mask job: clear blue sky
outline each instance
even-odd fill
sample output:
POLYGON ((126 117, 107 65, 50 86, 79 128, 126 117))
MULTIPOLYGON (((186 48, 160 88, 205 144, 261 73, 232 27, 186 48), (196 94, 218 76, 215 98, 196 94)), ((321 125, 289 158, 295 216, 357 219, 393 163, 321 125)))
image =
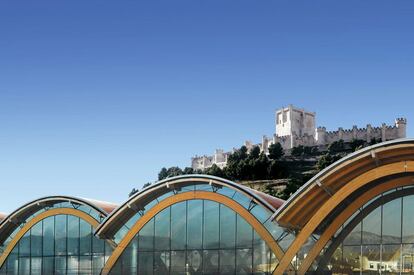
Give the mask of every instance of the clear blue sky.
POLYGON ((408 136, 414 136, 414 1, 349 0, 345 1, 180 1, 22 1, 2 0, 0 4, 0 182, 1 198, 0 211, 9 212, 31 199, 47 195, 64 194, 120 202, 125 200, 130 190, 156 178, 159 169, 164 166, 187 166, 193 154, 211 154, 215 148, 230 149, 248 139, 259 142, 262 134, 272 135, 274 131, 274 110, 290 103, 317 112, 317 124, 332 129, 357 125, 392 123, 395 117, 405 116, 408 120, 408 136))

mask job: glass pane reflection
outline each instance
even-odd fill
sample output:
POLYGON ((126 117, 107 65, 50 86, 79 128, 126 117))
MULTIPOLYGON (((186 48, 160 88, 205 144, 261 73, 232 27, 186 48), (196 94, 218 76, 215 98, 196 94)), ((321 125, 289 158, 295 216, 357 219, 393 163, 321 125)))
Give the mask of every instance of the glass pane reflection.
MULTIPOLYGON (((190 200, 178 203, 166 208, 145 225, 138 234, 138 246, 136 255, 138 264, 137 272, 131 272, 135 274, 233 274, 271 274, 278 262, 267 245, 254 230, 250 224, 228 207, 216 202, 207 200, 190 200), (171 243, 171 248, 167 245, 163 246, 164 250, 160 251, 160 247, 151 245, 151 242, 158 243, 157 239, 161 237, 165 238, 165 244, 171 243)), ((126 257, 130 263, 132 252, 129 246, 121 256, 111 274, 119 274, 119 265, 123 265, 126 257)))
POLYGON ((99 240, 93 236, 93 228, 89 223, 74 216, 68 215, 58 215, 45 218, 37 223, 21 238, 1 269, 1 274, 100 274, 104 264, 104 258, 108 256, 111 252, 111 248, 107 248, 107 255, 101 247, 106 245, 104 240, 99 240), (92 247, 93 242, 100 243, 98 251, 95 251, 92 247), (92 267, 92 257, 99 260, 92 267))

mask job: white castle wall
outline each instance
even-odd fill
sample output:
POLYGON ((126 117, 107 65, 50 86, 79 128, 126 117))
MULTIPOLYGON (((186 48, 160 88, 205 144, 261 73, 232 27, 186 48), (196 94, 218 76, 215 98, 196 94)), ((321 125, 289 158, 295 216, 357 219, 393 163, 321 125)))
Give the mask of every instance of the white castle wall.
MULTIPOLYGON (((275 119, 276 131, 271 139, 266 136, 262 136, 262 141, 258 145, 250 141, 246 141, 244 145, 249 151, 255 146, 259 146, 262 152, 268 153, 268 149, 271 144, 280 143, 283 149, 288 153, 291 148, 301 145, 306 146, 326 146, 333 142, 341 140, 349 142, 355 139, 363 140, 369 142, 373 139, 379 139, 382 141, 397 139, 406 137, 406 127, 407 121, 404 117, 396 119, 394 125, 387 125, 384 123, 379 127, 373 127, 369 124, 364 128, 359 128, 355 126, 350 129, 339 128, 335 131, 327 131, 325 127, 319 127, 315 128, 315 113, 306 111, 289 105, 290 106, 276 111, 275 119)), ((225 152, 221 149, 217 149, 213 156, 196 156, 192 158, 191 165, 193 169, 199 169, 203 170, 210 167, 215 164, 221 168, 225 167, 227 162, 228 156, 233 152, 225 152)))

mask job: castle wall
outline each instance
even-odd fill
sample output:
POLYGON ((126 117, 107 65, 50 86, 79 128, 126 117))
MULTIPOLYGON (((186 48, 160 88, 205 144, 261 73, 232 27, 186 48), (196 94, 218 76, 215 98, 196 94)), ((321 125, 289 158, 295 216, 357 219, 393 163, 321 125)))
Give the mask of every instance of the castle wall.
MULTIPOLYGON (((321 127, 315 128, 315 113, 306 111, 289 105, 289 107, 278 110, 275 115, 276 125, 276 131, 272 139, 263 136, 261 143, 256 144, 250 141, 246 141, 245 144, 249 152, 254 146, 259 146, 262 152, 268 153, 268 149, 271 144, 280 143, 283 149, 288 153, 291 148, 298 146, 317 146, 324 147, 336 141, 342 140, 348 142, 357 139, 369 142, 373 139, 384 141, 406 137, 406 124, 407 122, 405 118, 400 118, 396 119, 394 125, 389 125, 383 124, 379 127, 373 127, 369 124, 364 128, 359 128, 355 125, 350 129, 339 128, 335 131, 326 131, 326 127, 321 127)), ((191 159, 192 169, 199 169, 203 170, 210 167, 215 164, 221 168, 225 167, 229 156, 232 152, 225 152, 218 148, 213 156, 197 156, 191 159)))

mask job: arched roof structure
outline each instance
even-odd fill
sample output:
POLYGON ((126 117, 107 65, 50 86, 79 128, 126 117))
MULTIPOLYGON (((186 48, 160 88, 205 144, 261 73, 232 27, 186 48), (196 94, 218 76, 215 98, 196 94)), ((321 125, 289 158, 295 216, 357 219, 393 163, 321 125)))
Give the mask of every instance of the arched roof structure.
POLYGON ((285 202, 280 199, 263 193, 241 185, 228 180, 213 176, 207 175, 181 175, 183 176, 172 177, 158 182, 146 188, 130 197, 127 201, 114 210, 99 226, 96 231, 96 235, 108 238, 112 236, 117 230, 121 228, 125 221, 129 219, 148 202, 159 196, 172 190, 194 184, 208 184, 220 188, 221 186, 225 186, 242 193, 273 213, 285 202))
POLYGON ((333 222, 339 225, 355 212, 350 209, 355 209, 368 201, 378 192, 414 183, 414 139, 400 139, 374 145, 358 151, 336 162, 319 173, 309 181, 281 206, 274 216, 279 225, 296 230, 298 234, 286 252, 279 264, 274 274, 281 274, 286 271, 289 264, 308 239, 315 233, 321 236, 312 248, 299 270, 299 274, 304 274, 324 246, 336 231, 333 222), (336 219, 339 215, 343 219, 336 219))
POLYGON ((96 211, 102 218, 104 218, 117 207, 115 204, 94 200, 77 198, 69 196, 49 196, 34 200, 22 206, 3 218, 2 220, 0 215, 0 244, 4 242, 13 231, 22 223, 32 215, 44 208, 47 208, 61 202, 67 202, 76 205, 83 206, 81 205, 87 206, 96 211))

